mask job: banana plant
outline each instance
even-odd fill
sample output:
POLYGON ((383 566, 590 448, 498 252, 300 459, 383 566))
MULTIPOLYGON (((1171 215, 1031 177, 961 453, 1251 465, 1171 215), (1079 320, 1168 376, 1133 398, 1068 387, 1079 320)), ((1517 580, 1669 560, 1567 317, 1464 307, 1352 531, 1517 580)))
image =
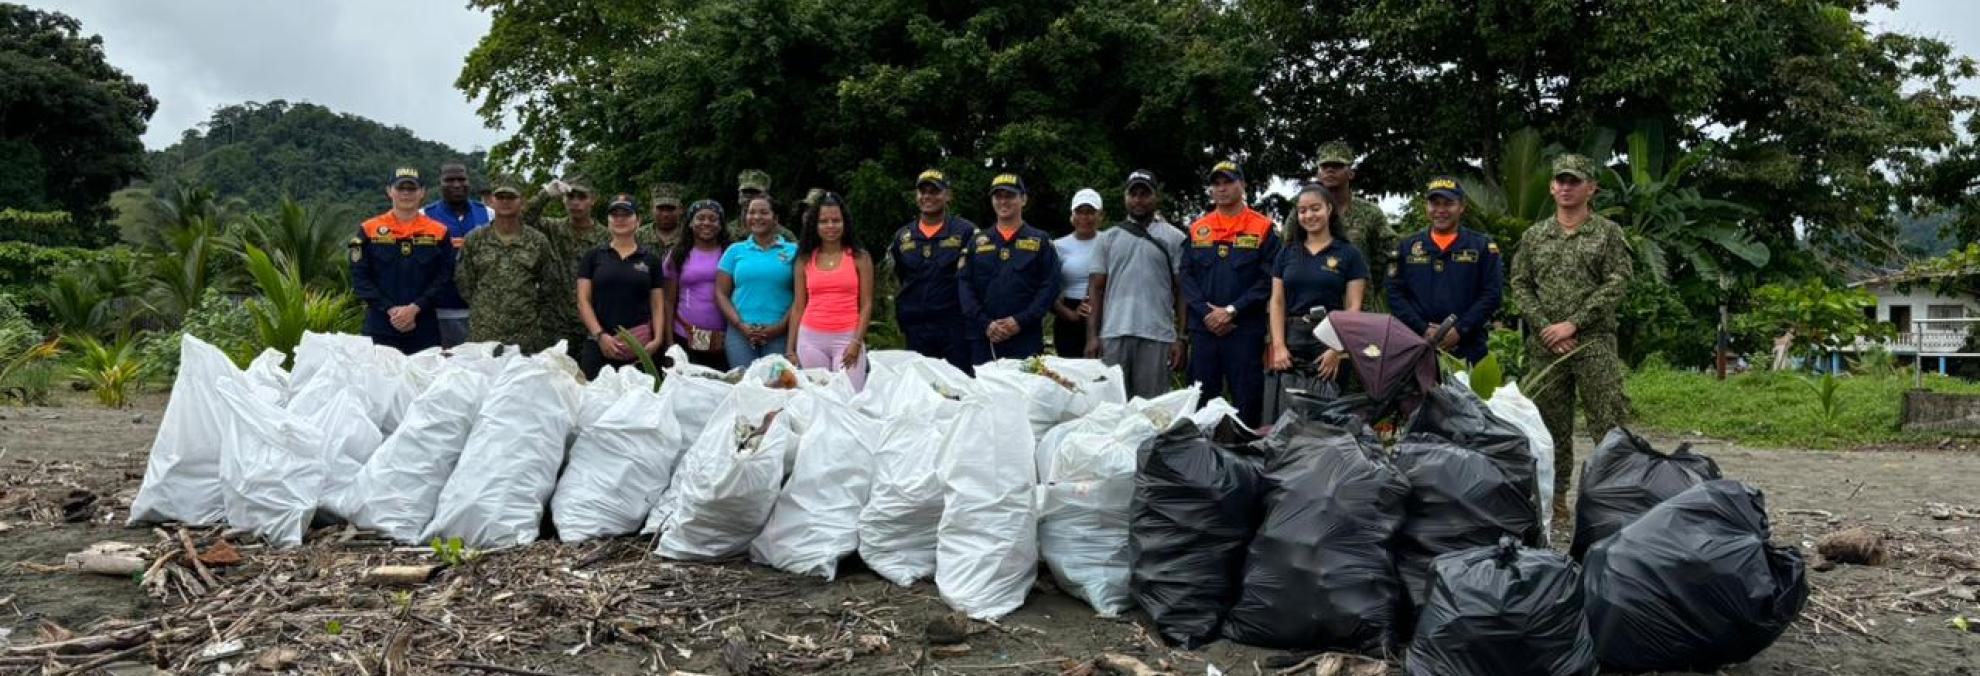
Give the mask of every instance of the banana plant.
POLYGON ((1733 282, 1727 267, 1739 262, 1757 269, 1768 265, 1770 250, 1741 227, 1741 221, 1757 212, 1731 201, 1705 197, 1695 186, 1685 185, 1692 171, 1709 159, 1713 147, 1708 144, 1668 158, 1662 128, 1657 124, 1633 132, 1625 139, 1629 150, 1626 166, 1604 168, 1603 191, 1598 194, 1598 211, 1622 225, 1639 269, 1661 283, 1669 283, 1674 272, 1687 265, 1692 273, 1725 289, 1733 282))

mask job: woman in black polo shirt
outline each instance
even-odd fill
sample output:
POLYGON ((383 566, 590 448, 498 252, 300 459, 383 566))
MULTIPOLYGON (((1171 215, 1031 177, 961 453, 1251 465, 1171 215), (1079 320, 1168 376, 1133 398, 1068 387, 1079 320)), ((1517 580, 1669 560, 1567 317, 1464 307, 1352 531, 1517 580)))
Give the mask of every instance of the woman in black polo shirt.
POLYGON ((657 353, 661 340, 666 334, 663 263, 658 255, 637 243, 635 234, 639 225, 638 208, 629 194, 619 194, 608 206, 608 228, 612 238, 607 244, 589 251, 580 262, 577 285, 578 311, 591 337, 581 353, 580 365, 587 378, 595 378, 605 365, 625 365, 635 363, 637 358, 631 347, 620 339, 620 330, 630 332, 649 353, 657 353))
POLYGON ((1324 349, 1320 355, 1294 354, 1288 345, 1288 324, 1296 324, 1309 331, 1311 326, 1299 321, 1314 307, 1323 307, 1328 311, 1360 312, 1369 273, 1363 254, 1339 235, 1338 224, 1325 188, 1317 183, 1307 183, 1295 196, 1297 227, 1289 229, 1288 239, 1272 265, 1272 292, 1269 309, 1271 339, 1270 367, 1274 372, 1292 369, 1295 359, 1317 360, 1319 376, 1332 380, 1338 374, 1342 353, 1324 349))

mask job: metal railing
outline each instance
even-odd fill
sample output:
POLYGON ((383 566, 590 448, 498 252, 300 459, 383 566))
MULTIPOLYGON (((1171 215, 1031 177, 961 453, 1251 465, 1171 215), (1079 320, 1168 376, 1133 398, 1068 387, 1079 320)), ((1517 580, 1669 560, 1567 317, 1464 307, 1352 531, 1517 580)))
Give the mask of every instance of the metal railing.
POLYGON ((1914 387, 1923 388, 1923 360, 1928 357, 1940 357, 1942 370, 1945 357, 1980 357, 1980 353, 1963 353, 1958 351, 1965 345, 1966 330, 1929 330, 1931 325, 1944 325, 1954 327, 1964 327, 1975 324, 1980 324, 1980 317, 1964 317, 1960 318, 1935 318, 1913 319, 1912 323, 1919 326, 1920 330, 1913 332, 1916 358, 1919 362, 1914 370, 1915 381, 1914 387), (1960 339, 1944 349, 1928 349, 1928 347, 1941 347, 1936 340, 1930 344, 1916 337, 1928 335, 1935 336, 1951 332, 1960 339))

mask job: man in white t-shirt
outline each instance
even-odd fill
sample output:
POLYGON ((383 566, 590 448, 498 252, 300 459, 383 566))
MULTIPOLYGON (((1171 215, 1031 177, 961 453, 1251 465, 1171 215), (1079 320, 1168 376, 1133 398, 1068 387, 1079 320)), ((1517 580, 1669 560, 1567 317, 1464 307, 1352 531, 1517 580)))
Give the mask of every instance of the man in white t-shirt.
POLYGON ((1183 308, 1178 277, 1186 234, 1163 219, 1159 213, 1160 187, 1153 174, 1142 169, 1129 174, 1124 193, 1129 218, 1095 238, 1087 297, 1091 310, 1087 330, 1086 356, 1123 368, 1128 395, 1153 399, 1173 389, 1173 374, 1181 368, 1185 346, 1179 330, 1183 308))

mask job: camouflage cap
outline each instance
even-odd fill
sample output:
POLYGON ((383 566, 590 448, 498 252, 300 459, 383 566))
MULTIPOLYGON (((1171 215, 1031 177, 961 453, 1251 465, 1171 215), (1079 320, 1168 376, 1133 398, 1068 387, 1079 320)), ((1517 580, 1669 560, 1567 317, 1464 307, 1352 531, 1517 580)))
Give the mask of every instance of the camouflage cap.
POLYGON ((651 203, 655 206, 670 206, 678 208, 683 204, 681 196, 683 191, 682 185, 673 183, 660 183, 651 190, 651 203))
POLYGON ((765 171, 758 169, 748 169, 739 173, 737 191, 750 190, 768 192, 770 188, 771 182, 769 175, 765 171))
POLYGON ((1318 163, 1323 166, 1331 164, 1352 165, 1355 161, 1355 155, 1351 147, 1343 141, 1333 141, 1320 146, 1317 153, 1318 163))
POLYGON ((809 190, 801 203, 807 206, 814 206, 819 204, 828 191, 823 188, 814 187, 809 190))
POLYGON ((494 195, 510 194, 519 196, 523 194, 522 186, 523 182, 510 175, 496 175, 489 178, 489 194, 494 195))
POLYGON ((570 192, 583 192, 589 194, 597 192, 591 188, 591 184, 586 177, 580 174, 573 174, 564 177, 562 180, 570 192))
POLYGON ((1569 153, 1557 156, 1552 162, 1553 176, 1570 175, 1584 181, 1590 181, 1597 180, 1598 172, 1598 167, 1593 161, 1586 157, 1578 154, 1569 153))

